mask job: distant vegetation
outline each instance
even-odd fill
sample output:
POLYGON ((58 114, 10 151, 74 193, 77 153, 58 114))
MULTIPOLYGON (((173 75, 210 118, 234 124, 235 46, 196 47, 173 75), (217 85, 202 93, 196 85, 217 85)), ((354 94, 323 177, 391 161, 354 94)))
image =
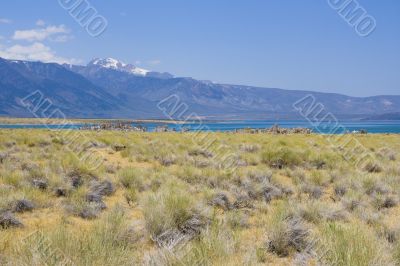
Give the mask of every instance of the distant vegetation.
POLYGON ((81 132, 93 143, 88 148, 104 156, 104 163, 96 170, 91 169, 68 150, 68 145, 57 132, 46 130, 0 130, 0 265, 271 265, 400 265, 400 229, 398 221, 400 210, 400 135, 353 135, 377 158, 361 168, 344 159, 340 147, 331 147, 326 135, 212 134, 216 141, 206 148, 194 144, 201 138, 210 139, 208 134, 174 133, 81 132), (223 168, 219 161, 216 146, 223 152, 234 152, 236 161, 232 171, 223 168))

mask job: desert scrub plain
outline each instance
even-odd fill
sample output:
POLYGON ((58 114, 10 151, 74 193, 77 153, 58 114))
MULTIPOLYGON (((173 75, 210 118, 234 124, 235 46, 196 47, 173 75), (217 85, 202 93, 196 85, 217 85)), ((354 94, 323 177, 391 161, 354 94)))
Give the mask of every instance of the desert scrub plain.
POLYGON ((393 265, 400 264, 400 207, 398 203, 400 194, 400 135, 354 135, 374 156, 375 160, 360 168, 343 158, 343 148, 330 146, 326 135, 296 135, 236 134, 216 133, 211 136, 217 140, 209 149, 202 149, 196 140, 212 137, 206 134, 168 133, 82 132, 91 142, 89 149, 101 154, 105 160, 95 171, 83 163, 70 151, 60 132, 45 130, 0 130, 0 265, 393 265), (233 170, 222 169, 214 148, 218 145, 219 151, 235 153, 237 163, 233 170))

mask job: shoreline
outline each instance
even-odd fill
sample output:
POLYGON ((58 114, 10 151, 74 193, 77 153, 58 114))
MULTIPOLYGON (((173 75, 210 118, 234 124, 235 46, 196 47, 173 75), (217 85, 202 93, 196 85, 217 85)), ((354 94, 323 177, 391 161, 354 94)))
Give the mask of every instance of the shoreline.
POLYGON ((54 119, 28 118, 0 118, 0 129, 37 129, 60 130, 100 131, 145 132, 159 132, 163 133, 168 132, 215 132, 245 134, 243 133, 256 134, 270 134, 285 135, 298 134, 333 135, 351 134, 355 135, 370 134, 400 134, 400 121, 389 121, 363 122, 341 121, 341 130, 336 132, 327 125, 323 124, 317 126, 306 121, 280 121, 258 120, 222 121, 201 121, 199 122, 191 121, 151 120, 142 119, 134 120, 110 119, 74 119, 70 120, 54 119))
MULTIPOLYGON (((32 118, 20 118, 4 117, 0 117, 0 125, 38 125, 42 124, 57 125, 66 124, 70 125, 85 124, 95 124, 115 122, 126 123, 148 123, 171 124, 197 123, 200 121, 188 120, 181 120, 159 119, 122 119, 112 118, 108 119, 94 118, 82 118, 60 119, 32 118)), ((203 123, 238 123, 242 122, 244 123, 248 121, 259 122, 265 121, 268 122, 275 122, 278 124, 284 122, 307 122, 307 120, 295 119, 282 119, 280 120, 272 119, 208 119, 203 119, 199 122, 203 123)), ((362 123, 375 122, 385 122, 400 123, 400 120, 366 120, 348 119, 344 119, 339 122, 358 122, 362 123)))
POLYGON ((360 133, 338 133, 334 134, 313 132, 311 133, 282 133, 260 132, 242 132, 233 130, 231 131, 173 131, 160 132, 154 131, 146 131, 124 130, 91 130, 72 128, 61 129, 41 128, 2 128, 0 123, 0 131, 38 131, 36 132, 44 131, 48 131, 61 132, 67 130, 73 130, 78 132, 93 133, 114 133, 116 134, 121 133, 144 134, 161 134, 159 135, 168 134, 209 134, 232 135, 271 136, 324 136, 322 137, 331 136, 342 136, 347 135, 364 137, 365 136, 400 136, 400 131, 399 133, 393 132, 370 132, 366 134, 360 133))

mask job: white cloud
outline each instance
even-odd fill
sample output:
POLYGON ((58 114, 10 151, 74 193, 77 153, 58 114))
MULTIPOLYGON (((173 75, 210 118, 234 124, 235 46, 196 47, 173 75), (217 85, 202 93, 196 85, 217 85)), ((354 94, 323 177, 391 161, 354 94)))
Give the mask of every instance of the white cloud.
POLYGON ((69 33, 69 31, 64 25, 61 25, 57 26, 48 26, 45 28, 39 29, 23 30, 19 30, 15 31, 13 37, 11 37, 15 40, 22 40, 34 42, 35 41, 41 41, 45 40, 49 38, 51 39, 52 36, 62 34, 66 35, 65 34, 69 33))
POLYGON ((8 48, 0 47, 0 57, 8 59, 20 60, 37 61, 48 62, 77 64, 81 63, 81 60, 74 59, 70 59, 57 56, 55 52, 49 47, 39 42, 32 43, 34 44, 23 46, 25 45, 14 45, 8 48))
POLYGON ((46 24, 44 20, 39 19, 39 20, 36 21, 36 25, 41 27, 44 26, 46 25, 44 24, 46 24))
POLYGON ((49 40, 51 40, 53 42, 66 42, 74 38, 73 37, 72 35, 60 35, 58 36, 57 36, 49 38, 49 40))
POLYGON ((0 25, 1 23, 4 24, 8 24, 12 23, 12 21, 8 19, 4 18, 0 18, 0 25))

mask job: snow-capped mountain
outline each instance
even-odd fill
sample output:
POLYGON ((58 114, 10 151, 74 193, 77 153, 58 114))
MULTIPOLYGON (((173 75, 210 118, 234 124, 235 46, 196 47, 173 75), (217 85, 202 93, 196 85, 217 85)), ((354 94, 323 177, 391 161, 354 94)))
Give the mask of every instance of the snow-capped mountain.
POLYGON ((93 71, 104 69, 108 69, 126 73, 136 76, 141 77, 146 77, 162 79, 169 79, 175 77, 169 73, 165 72, 164 73, 156 72, 137 67, 131 64, 127 64, 121 61, 117 60, 113 58, 107 58, 103 59, 97 58, 89 62, 86 67, 78 66, 65 65, 68 69, 80 70, 84 69, 84 71, 88 70, 93 71))
POLYGON ((96 66, 115 70, 125 72, 139 76, 145 76, 151 71, 137 67, 131 64, 127 64, 125 63, 112 58, 107 58, 103 59, 97 58, 89 62, 88 66, 96 66))
POLYGON ((69 117, 92 118, 167 118, 162 110, 157 107, 160 102, 173 96, 177 96, 180 102, 168 102, 170 109, 185 105, 189 107, 185 115, 196 115, 212 119, 303 119, 293 107, 293 104, 311 93, 325 108, 326 112, 334 111, 336 116, 344 118, 364 118, 383 114, 400 113, 400 96, 352 97, 338 94, 265 88, 237 85, 221 84, 187 78, 174 77, 168 73, 142 72, 133 67, 114 59, 97 59, 90 62, 88 66, 64 65, 36 62, 8 60, 0 58, 0 116, 15 116, 28 117, 33 115, 21 105, 19 100, 36 91, 42 92, 52 103, 69 117))

